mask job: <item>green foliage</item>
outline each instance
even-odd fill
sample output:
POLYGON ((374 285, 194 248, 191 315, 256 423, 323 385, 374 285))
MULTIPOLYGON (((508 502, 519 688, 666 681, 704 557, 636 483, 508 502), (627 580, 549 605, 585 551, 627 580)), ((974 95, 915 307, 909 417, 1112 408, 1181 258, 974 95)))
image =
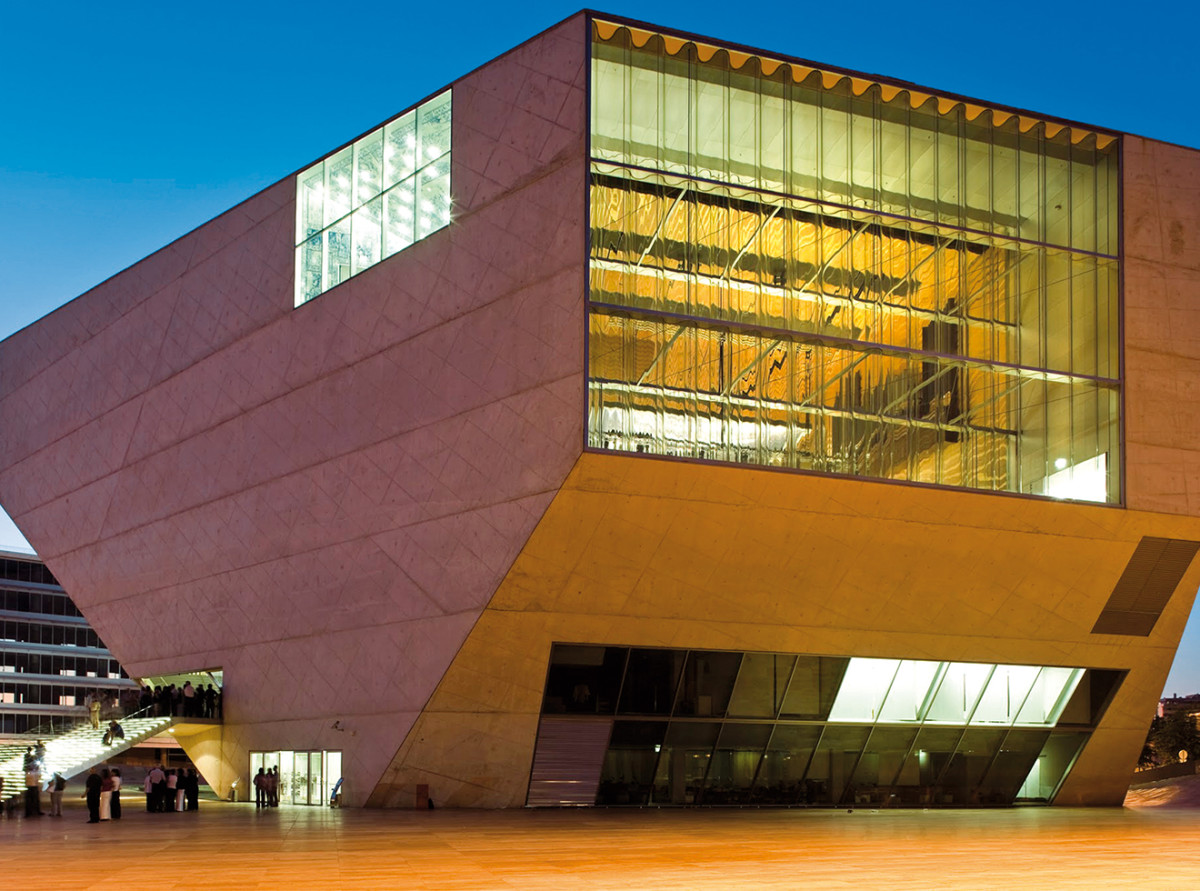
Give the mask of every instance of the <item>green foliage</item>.
POLYGON ((1189 761, 1200 756, 1200 731, 1197 727, 1195 717, 1183 711, 1178 711, 1165 718, 1155 720, 1152 725, 1149 740, 1155 751, 1159 764, 1174 763, 1179 762, 1179 753, 1182 749, 1187 752, 1189 761))

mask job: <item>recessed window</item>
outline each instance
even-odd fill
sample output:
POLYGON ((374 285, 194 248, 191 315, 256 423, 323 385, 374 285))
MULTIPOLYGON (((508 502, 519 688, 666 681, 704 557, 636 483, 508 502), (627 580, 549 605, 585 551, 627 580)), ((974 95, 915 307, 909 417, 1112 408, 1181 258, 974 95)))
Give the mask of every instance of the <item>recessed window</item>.
POLYGON ((446 91, 297 175, 297 206, 295 306, 302 304, 449 224, 451 216, 450 168, 451 146, 451 91, 446 91))

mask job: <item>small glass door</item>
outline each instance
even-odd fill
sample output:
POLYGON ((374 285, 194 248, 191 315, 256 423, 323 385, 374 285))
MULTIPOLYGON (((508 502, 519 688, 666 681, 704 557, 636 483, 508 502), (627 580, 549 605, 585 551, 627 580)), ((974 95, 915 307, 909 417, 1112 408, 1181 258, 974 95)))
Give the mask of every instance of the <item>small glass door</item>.
POLYGON ((253 778, 257 775, 259 768, 278 768, 278 796, 281 804, 311 805, 328 805, 333 785, 341 775, 341 752, 280 750, 275 752, 250 752, 250 781, 249 794, 253 801, 253 778))

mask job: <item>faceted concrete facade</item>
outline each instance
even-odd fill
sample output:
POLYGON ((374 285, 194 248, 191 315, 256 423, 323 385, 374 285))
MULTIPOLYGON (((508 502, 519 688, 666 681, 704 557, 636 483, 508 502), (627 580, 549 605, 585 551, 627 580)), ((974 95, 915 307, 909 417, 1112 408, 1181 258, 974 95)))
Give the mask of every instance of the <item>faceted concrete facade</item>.
POLYGON ((133 676, 222 667, 226 683, 226 726, 184 742, 219 792, 247 772, 249 750, 341 749, 349 804, 411 805, 416 784, 427 783, 439 804, 498 807, 524 804, 550 645, 556 641, 1125 668, 1129 674, 1057 799, 1062 803, 1119 803, 1200 581, 1200 567, 1188 570, 1149 638, 1090 633, 1141 536, 1200 540, 1200 315, 1200 153, 1125 136, 1125 507, 1113 508, 584 451, 588 22, 578 15, 453 84, 453 224, 294 310, 295 178, 287 178, 0 344, 0 501, 133 676))
POLYGON ((246 770, 248 749, 344 749, 348 803, 364 800, 580 452, 583 426, 585 29, 577 17, 454 84, 454 224, 301 308, 293 309, 294 179, 289 177, 13 337, 0 350, 2 503, 134 676, 215 666, 226 671, 226 722, 219 767, 205 756, 200 766, 219 788, 246 770))

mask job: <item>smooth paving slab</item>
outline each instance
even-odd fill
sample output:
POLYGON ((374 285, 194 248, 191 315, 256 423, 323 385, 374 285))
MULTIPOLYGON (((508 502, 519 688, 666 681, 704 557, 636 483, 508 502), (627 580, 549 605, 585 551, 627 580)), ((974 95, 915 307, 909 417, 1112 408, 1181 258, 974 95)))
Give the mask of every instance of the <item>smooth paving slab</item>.
POLYGON ((396 811, 285 807, 257 812, 253 805, 205 802, 197 813, 147 814, 136 795, 127 795, 122 821, 88 825, 81 801, 71 800, 63 818, 0 819, 0 871, 7 887, 205 889, 516 889, 797 889, 1101 889, 1200 889, 1199 810, 1176 808, 1100 809, 1012 809, 991 811, 621 810, 396 811))

